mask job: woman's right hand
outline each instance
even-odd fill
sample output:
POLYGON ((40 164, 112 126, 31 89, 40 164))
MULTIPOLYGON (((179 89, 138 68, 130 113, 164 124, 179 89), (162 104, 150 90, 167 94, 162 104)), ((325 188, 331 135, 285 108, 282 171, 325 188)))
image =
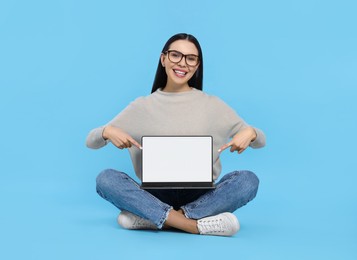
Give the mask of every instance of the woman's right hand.
POLYGON ((104 128, 102 135, 104 139, 109 139, 111 142, 113 144, 120 149, 130 148, 133 145, 140 149, 142 149, 141 145, 137 142, 128 134, 119 128, 112 126, 109 125, 104 128))

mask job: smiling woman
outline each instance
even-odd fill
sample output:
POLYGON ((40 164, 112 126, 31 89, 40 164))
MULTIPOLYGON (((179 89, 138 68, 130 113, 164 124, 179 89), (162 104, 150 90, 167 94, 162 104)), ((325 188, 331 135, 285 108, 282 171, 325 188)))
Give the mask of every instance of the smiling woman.
MULTIPOLYGON (((87 146, 91 148, 100 148, 110 142, 120 149, 129 148, 130 154, 136 174, 141 179, 141 146, 138 142, 144 135, 208 135, 213 137, 213 179, 216 181, 221 172, 220 153, 229 147, 231 152, 241 153, 248 147, 257 148, 265 146, 265 136, 261 130, 251 127, 220 99, 202 92, 203 66, 203 60, 201 48, 197 40, 194 36, 186 34, 177 34, 170 38, 161 52, 151 96, 138 98, 106 125, 93 129, 87 137, 87 146)), ((250 201, 256 196, 259 181, 255 174, 249 171, 236 171, 226 174, 216 185, 216 189, 212 190, 200 189, 174 189, 142 190, 136 181, 123 172, 109 169, 102 172, 97 178, 97 193, 121 210, 117 221, 123 228, 132 229, 151 229, 174 228, 194 234, 232 236, 239 230, 240 224, 233 212, 250 201)))
POLYGON ((161 55, 161 62, 163 67, 165 67, 165 71, 167 76, 167 81, 166 85, 163 89, 163 91, 170 92, 180 92, 190 90, 188 82, 196 72, 199 65, 198 55, 198 51, 194 44, 186 40, 177 40, 170 45, 170 49, 161 55), (182 58, 185 57, 185 59, 182 58))
POLYGON ((203 54, 199 43, 194 36, 187 34, 176 34, 169 39, 162 49, 162 53, 159 61, 155 78, 152 89, 152 93, 159 89, 166 89, 171 74, 172 66, 175 66, 176 72, 180 77, 183 73, 186 80, 186 91, 188 86, 202 91, 203 71, 203 54), (189 75, 188 72, 192 72, 189 75))

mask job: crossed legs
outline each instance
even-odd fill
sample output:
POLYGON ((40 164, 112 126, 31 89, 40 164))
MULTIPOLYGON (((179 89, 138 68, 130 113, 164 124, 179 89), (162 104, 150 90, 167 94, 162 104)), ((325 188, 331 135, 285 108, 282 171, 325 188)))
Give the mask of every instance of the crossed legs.
POLYGON ((219 214, 223 212, 233 212, 238 208, 244 205, 254 198, 257 192, 259 181, 257 177, 252 172, 246 171, 235 171, 224 176, 216 185, 216 189, 204 192, 197 198, 182 206, 178 209, 174 209, 170 204, 164 202, 152 194, 140 188, 134 180, 124 173, 114 170, 109 169, 101 172, 97 178, 97 191, 99 195, 113 204, 119 209, 128 211, 155 224, 160 229, 163 227, 171 227, 195 234, 199 233, 197 225, 197 220, 205 217, 219 214))

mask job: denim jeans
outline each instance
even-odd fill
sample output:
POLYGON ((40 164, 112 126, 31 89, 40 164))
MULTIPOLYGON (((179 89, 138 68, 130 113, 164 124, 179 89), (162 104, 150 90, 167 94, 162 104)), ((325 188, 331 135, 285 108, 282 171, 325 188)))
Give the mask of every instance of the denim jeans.
POLYGON ((121 210, 126 210, 136 215, 149 220, 155 224, 160 229, 163 225, 171 209, 182 209, 186 217, 192 219, 199 219, 225 212, 233 212, 237 209, 245 205, 255 197, 258 189, 259 181, 255 174, 249 171, 235 171, 225 175, 220 181, 216 183, 216 188, 212 190, 198 189, 164 189, 144 190, 140 188, 139 184, 126 174, 112 169, 107 169, 100 173, 96 180, 98 194, 121 210))

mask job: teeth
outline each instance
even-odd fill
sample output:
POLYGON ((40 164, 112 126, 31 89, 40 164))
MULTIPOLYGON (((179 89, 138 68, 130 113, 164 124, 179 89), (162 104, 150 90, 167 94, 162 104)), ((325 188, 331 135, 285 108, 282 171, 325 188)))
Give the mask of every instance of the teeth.
POLYGON ((187 72, 177 71, 179 70, 175 70, 174 69, 175 73, 182 75, 185 75, 186 73, 187 72))

